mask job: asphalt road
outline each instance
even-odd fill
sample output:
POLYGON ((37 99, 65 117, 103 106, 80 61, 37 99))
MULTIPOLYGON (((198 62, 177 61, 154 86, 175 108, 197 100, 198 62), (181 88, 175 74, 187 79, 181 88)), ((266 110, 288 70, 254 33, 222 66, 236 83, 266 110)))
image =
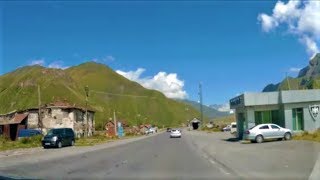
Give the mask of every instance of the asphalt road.
POLYGON ((16 164, 7 167, 3 166, 0 170, 2 174, 18 177, 22 177, 48 179, 63 179, 67 178, 84 179, 96 179, 100 178, 107 179, 210 179, 215 178, 219 179, 232 177, 232 174, 228 173, 219 165, 211 162, 198 151, 187 136, 180 138, 170 139, 168 133, 163 133, 158 135, 148 138, 114 147, 83 153, 76 155, 46 160, 42 160, 38 162, 16 164))
MULTIPOLYGON (((91 147, 71 147, 59 149, 42 149, 28 154, 9 157, 0 157, 0 180, 2 176, 48 179, 308 179, 311 173, 319 170, 315 169, 315 164, 320 154, 320 144, 307 141, 280 141, 268 142, 260 144, 243 144, 237 141, 234 141, 230 133, 209 133, 194 131, 183 131, 183 138, 169 139, 169 133, 161 133, 147 137, 123 140, 91 147)), ((315 179, 320 179, 320 177, 315 177, 315 179)))

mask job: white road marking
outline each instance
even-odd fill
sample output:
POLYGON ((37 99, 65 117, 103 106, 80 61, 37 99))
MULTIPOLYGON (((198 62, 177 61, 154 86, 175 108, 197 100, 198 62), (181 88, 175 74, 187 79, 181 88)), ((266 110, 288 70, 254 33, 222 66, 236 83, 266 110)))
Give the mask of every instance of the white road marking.
POLYGON ((229 175, 231 173, 226 172, 223 168, 220 167, 220 169, 219 167, 220 171, 224 173, 229 175))
POLYGON ((210 163, 215 164, 217 163, 215 161, 210 159, 210 161, 209 159, 210 163))

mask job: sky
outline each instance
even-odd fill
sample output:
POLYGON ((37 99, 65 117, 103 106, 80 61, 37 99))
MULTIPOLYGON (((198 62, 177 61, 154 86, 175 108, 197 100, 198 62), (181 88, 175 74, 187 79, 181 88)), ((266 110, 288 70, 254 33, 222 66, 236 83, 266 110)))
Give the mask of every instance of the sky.
POLYGON ((319 52, 320 34, 320 2, 314 1, 248 1, 149 1, 48 1, 44 2, 30 1, 0 2, 0 75, 10 72, 21 66, 38 64, 52 68, 66 68, 88 61, 93 61, 106 64, 120 74, 131 80, 136 81, 147 88, 159 90, 171 98, 198 100, 198 86, 201 81, 202 87, 204 104, 225 104, 232 98, 244 92, 260 92, 267 84, 280 82, 288 72, 289 76, 295 77, 300 69, 306 66, 314 53, 319 52))

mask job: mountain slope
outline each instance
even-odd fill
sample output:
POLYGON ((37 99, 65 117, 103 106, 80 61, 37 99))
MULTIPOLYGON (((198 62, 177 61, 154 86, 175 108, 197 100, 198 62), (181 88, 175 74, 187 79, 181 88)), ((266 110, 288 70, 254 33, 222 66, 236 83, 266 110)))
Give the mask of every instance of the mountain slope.
POLYGON ((191 118, 199 116, 199 114, 194 108, 189 107, 190 111, 186 112, 186 105, 182 103, 167 98, 160 92, 143 88, 140 84, 130 81, 117 73, 105 65, 92 62, 88 62, 65 70, 44 68, 40 66, 27 66, 16 70, 10 73, 0 76, 0 113, 6 113, 15 110, 19 110, 37 106, 38 100, 37 88, 39 84, 41 88, 41 100, 43 105, 55 101, 65 101, 78 106, 85 107, 85 93, 84 88, 87 84, 89 88, 89 106, 96 111, 96 125, 98 129, 101 129, 106 121, 113 117, 113 111, 116 110, 117 118, 124 119, 130 124, 134 125, 144 123, 149 123, 161 126, 172 126, 180 124, 191 118))
POLYGON ((309 65, 302 69, 300 71, 297 77, 296 78, 288 77, 288 79, 284 79, 282 82, 275 84, 270 84, 266 86, 263 90, 263 92, 268 92, 282 90, 287 90, 312 89, 320 89, 320 53, 318 53, 309 61, 309 65))
MULTIPOLYGON (((229 112, 222 112, 215 109, 211 107, 204 105, 203 106, 203 112, 204 116, 210 119, 213 119, 214 118, 226 116, 230 114, 229 112)), ((184 103, 185 101, 185 103, 190 105, 199 111, 200 111, 200 104, 198 102, 187 100, 183 100, 184 103)))

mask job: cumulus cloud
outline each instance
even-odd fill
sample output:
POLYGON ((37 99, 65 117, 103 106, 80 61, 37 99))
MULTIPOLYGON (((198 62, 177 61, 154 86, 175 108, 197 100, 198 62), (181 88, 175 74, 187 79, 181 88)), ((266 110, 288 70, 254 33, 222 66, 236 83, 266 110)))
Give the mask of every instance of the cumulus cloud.
POLYGON ((35 60, 32 60, 30 64, 31 65, 39 65, 44 66, 45 62, 44 59, 39 59, 35 60))
POLYGON ((184 81, 179 79, 176 73, 172 73, 160 72, 155 75, 152 77, 141 77, 141 76, 145 71, 145 69, 141 68, 139 68, 135 71, 129 71, 127 72, 119 70, 115 71, 119 74, 130 80, 135 81, 142 85, 145 88, 157 90, 163 93, 168 97, 171 98, 184 99, 188 97, 187 93, 186 92, 183 88, 184 88, 184 81))
POLYGON ((302 68, 291 67, 289 70, 290 72, 295 73, 299 73, 301 69, 302 68))
POLYGON ((306 47, 308 53, 312 56, 319 52, 320 30, 320 1, 306 0, 307 1, 295 0, 290 0, 286 3, 282 2, 283 1, 278 1, 275 6, 271 15, 269 15, 262 13, 258 15, 258 20, 261 24, 263 31, 268 32, 276 28, 281 25, 286 25, 288 32, 296 36, 306 47))
POLYGON ((37 60, 32 60, 30 64, 31 65, 39 65, 44 66, 50 68, 61 69, 65 69, 69 67, 63 65, 63 61, 54 61, 48 64, 46 62, 44 59, 35 59, 37 60))

